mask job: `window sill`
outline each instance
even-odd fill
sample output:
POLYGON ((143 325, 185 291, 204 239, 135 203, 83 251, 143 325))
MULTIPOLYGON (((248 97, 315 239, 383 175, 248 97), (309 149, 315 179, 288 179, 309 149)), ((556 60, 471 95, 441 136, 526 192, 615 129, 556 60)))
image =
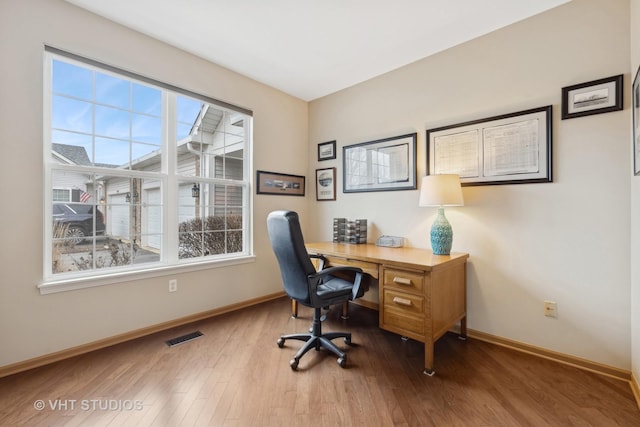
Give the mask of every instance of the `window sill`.
POLYGON ((168 266, 162 265, 143 270, 129 271, 123 271, 96 276, 89 277, 44 281, 37 286, 41 295, 83 289, 100 286, 121 283, 137 280, 195 271, 250 263, 255 262, 255 256, 249 255, 247 256, 229 259, 205 261, 168 266))

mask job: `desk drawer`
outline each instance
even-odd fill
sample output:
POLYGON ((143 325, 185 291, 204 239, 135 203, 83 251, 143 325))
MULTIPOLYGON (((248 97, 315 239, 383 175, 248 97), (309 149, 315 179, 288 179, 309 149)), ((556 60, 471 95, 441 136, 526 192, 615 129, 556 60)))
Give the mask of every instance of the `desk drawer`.
POLYGON ((379 276, 378 271, 378 264, 365 261, 356 260, 339 257, 329 256, 325 256, 328 262, 328 266, 338 267, 339 266, 347 266, 361 268, 363 272, 371 276, 377 280, 379 276))
POLYGON ((384 268, 384 281, 383 281, 385 289, 390 288, 398 289, 403 291, 423 293, 425 278, 425 272, 388 268, 384 268))
POLYGON ((406 315, 391 308, 392 309, 386 309, 381 317, 381 328, 403 335, 409 336, 412 338, 420 340, 425 336, 425 320, 421 317, 406 315))
POLYGON ((417 295, 403 293, 388 289, 385 288, 383 298, 384 309, 391 309, 406 314, 424 316, 424 297, 417 295))

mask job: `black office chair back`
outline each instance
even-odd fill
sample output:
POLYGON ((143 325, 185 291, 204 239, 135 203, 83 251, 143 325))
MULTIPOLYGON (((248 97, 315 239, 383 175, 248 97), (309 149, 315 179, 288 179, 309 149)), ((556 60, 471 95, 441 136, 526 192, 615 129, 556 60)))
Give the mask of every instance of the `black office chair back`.
POLYGON ((316 270, 311 261, 305 247, 297 212, 280 210, 272 212, 268 215, 267 222, 268 232, 274 252, 278 261, 285 291, 290 297, 304 304, 308 304, 310 299, 307 275, 314 274, 316 270))

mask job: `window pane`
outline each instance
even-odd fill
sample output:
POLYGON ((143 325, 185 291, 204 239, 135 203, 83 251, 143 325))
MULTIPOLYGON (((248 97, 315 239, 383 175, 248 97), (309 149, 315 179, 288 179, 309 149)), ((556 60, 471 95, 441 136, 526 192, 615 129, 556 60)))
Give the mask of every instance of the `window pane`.
POLYGON ((203 103, 204 102, 182 96, 178 96, 177 101, 177 119, 179 123, 183 123, 192 126, 194 123, 196 118, 202 109, 203 103))
POLYGON ((116 167, 128 165, 130 162, 130 143, 126 140, 121 140, 96 137, 95 140, 95 160, 96 164, 109 165, 116 167))
POLYGON ((132 88, 133 92, 132 103, 133 101, 133 111, 150 115, 160 116, 162 111, 161 96, 161 90, 135 83, 134 83, 132 88))
POLYGON ((148 115, 132 114, 132 139, 136 141, 151 143, 158 146, 161 145, 162 129, 161 117, 146 116, 148 115))
POLYGON ((54 162, 61 164, 83 165, 87 166, 92 164, 93 154, 93 148, 92 139, 90 135, 61 131, 52 131, 52 142, 51 146, 52 158, 54 162))
POLYGON ((214 185, 200 182, 192 185, 197 186, 197 191, 191 186, 190 194, 191 200, 187 197, 188 184, 183 184, 180 191, 181 199, 179 214, 180 218, 179 233, 179 255, 181 259, 232 253, 243 252, 243 232, 242 187, 238 186, 214 185), (240 195, 239 205, 233 207, 229 206, 227 202, 240 195))
POLYGON ((52 128, 57 129, 87 133, 92 133, 92 104, 88 102, 72 99, 60 96, 52 96, 52 128))
POLYGON ((178 166, 181 174, 202 177, 240 180, 244 179, 243 163, 245 146, 245 131, 244 127, 247 116, 237 113, 231 113, 209 104, 203 104, 201 110, 197 115, 188 135, 177 141, 178 149, 181 154, 178 166), (193 162, 186 161, 190 156, 194 157, 193 162))
POLYGON ((160 164, 159 147, 154 145, 133 143, 132 146, 132 156, 133 160, 132 165, 132 169, 141 170, 154 170, 153 165, 157 165, 157 170, 159 170, 160 164))
MULTIPOLYGON (((89 183, 86 190, 74 189, 70 191, 72 200, 65 203, 54 201, 52 208, 53 233, 52 258, 52 273, 86 270, 90 270, 101 266, 96 263, 96 249, 99 240, 104 236, 105 228, 104 208, 95 199, 96 192, 94 183, 89 183)), ((64 174, 58 173, 58 178, 64 174)))
POLYGON ((96 113, 95 122, 95 134, 105 136, 116 138, 130 138, 130 112, 125 111, 114 108, 96 105, 95 109, 96 113))
POLYGON ((96 102, 124 109, 129 109, 130 105, 130 82, 125 80, 101 73, 96 73, 96 102))
POLYGON ((66 95, 87 100, 92 99, 92 72, 85 68, 60 61, 54 60, 52 66, 52 92, 66 95))

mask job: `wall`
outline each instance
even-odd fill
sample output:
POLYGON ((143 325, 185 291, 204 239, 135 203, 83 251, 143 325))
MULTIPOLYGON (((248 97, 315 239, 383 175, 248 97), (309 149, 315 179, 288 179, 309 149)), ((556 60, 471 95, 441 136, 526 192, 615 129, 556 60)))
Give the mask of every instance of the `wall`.
MULTIPOLYGON (((631 184, 631 314, 631 335, 632 339, 631 343, 632 371, 636 381, 640 381, 640 263, 636 260, 640 259, 640 176, 634 176, 630 178, 631 184)), ((640 66, 640 0, 631 0, 631 11, 630 15, 631 27, 631 73, 630 80, 634 78, 636 71, 640 66)), ((633 160, 630 160, 631 168, 633 168, 633 160)))
POLYGON ((308 166, 306 144, 308 125, 308 108, 307 103, 89 13, 61 0, 1 0, 0 5, 0 51, 3 65, 0 70, 0 144, 3 154, 0 158, 0 194, 3 201, 0 211, 0 367, 137 329, 281 291, 279 275, 269 244, 264 224, 267 213, 274 208, 306 209, 307 198, 261 196, 254 199, 255 263, 220 268, 41 296, 35 286, 42 280, 43 184, 42 168, 43 76, 43 46, 47 44, 247 108, 254 111, 254 168, 304 175, 308 166), (168 278, 178 278, 179 291, 168 294, 168 278))
MULTIPOLYGON (((468 325, 472 329, 624 369, 630 369, 630 200, 629 101, 625 95, 625 110, 562 121, 560 117, 561 87, 624 73, 624 94, 630 93, 629 1, 577 0, 358 85, 310 103, 310 176, 316 168, 338 167, 338 188, 342 187, 342 146, 418 131, 418 176, 425 175, 426 129, 553 104, 553 183, 464 187, 465 206, 446 210, 454 231, 453 250, 471 253, 468 268, 468 325), (338 159, 331 161, 315 162, 317 143, 336 139, 338 143, 338 159), (543 303, 546 299, 558 302, 558 318, 543 317, 543 303)), ((418 208, 418 191, 344 194, 339 190, 336 202, 317 202, 310 213, 311 221, 319 225, 307 239, 330 240, 332 217, 369 218, 371 242, 380 234, 406 236, 408 246, 429 247, 428 233, 437 211, 433 208, 418 208)))

